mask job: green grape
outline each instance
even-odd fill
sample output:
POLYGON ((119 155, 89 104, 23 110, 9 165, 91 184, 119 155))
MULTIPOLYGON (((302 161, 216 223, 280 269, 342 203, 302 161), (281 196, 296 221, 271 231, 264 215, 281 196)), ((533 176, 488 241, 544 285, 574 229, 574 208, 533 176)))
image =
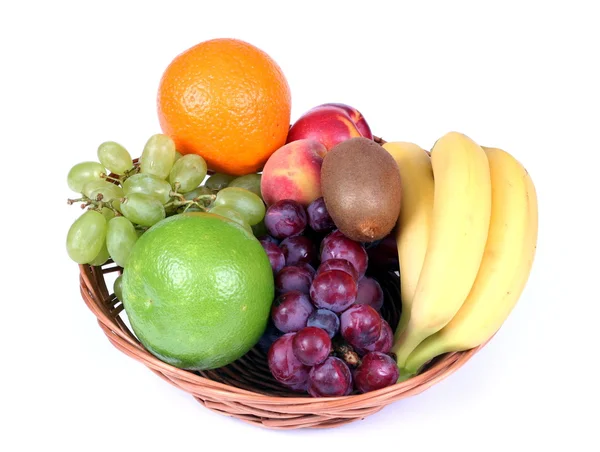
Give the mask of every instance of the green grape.
POLYGON ((110 255, 107 248, 106 241, 105 241, 99 253, 89 264, 93 266, 100 266, 104 264, 109 260, 110 256, 110 255))
POLYGON ((67 182, 70 189, 75 192, 81 193, 85 184, 91 181, 101 180, 101 174, 105 173, 106 169, 98 162, 82 162, 72 167, 67 176, 67 182))
POLYGON ((115 279, 115 280, 113 284, 113 291, 117 299, 121 301, 123 300, 122 287, 122 274, 115 279))
POLYGON ((105 218, 107 222, 111 220, 115 215, 114 211, 113 210, 106 207, 104 207, 101 209, 101 213, 105 218))
POLYGON ((236 187, 226 187, 218 192, 216 199, 214 203, 215 205, 228 207, 240 213, 245 219, 250 226, 257 224, 264 218, 266 209, 263 201, 255 194, 245 189, 236 187))
POLYGON ((91 181, 85 184, 83 188, 83 194, 89 198, 93 200, 97 200, 97 196, 102 193, 102 201, 107 202, 114 199, 121 199, 124 195, 123 189, 120 186, 102 179, 94 181, 91 181))
POLYGON ((172 139, 166 135, 162 134, 154 134, 147 142, 143 150, 140 162, 140 169, 142 173, 151 174, 165 180, 168 177, 175 160, 175 153, 176 155, 175 145, 172 139))
POLYGON ((259 237, 264 236, 269 234, 265 224, 264 219, 262 221, 257 224, 252 226, 252 230, 255 237, 259 237))
POLYGON ((186 200, 192 200, 205 195, 209 195, 213 194, 213 191, 206 187, 202 186, 200 186, 191 191, 184 193, 183 195, 186 200))
POLYGON ((213 190, 219 190, 228 186, 228 184, 236 178, 236 176, 233 176, 222 173, 215 173, 209 177, 206 181, 205 186, 213 190))
POLYGON ((166 204, 170 199, 171 186, 168 182, 153 175, 142 173, 138 173, 127 178, 123 184, 123 189, 125 196, 135 193, 141 193, 149 195, 159 200, 162 204, 166 204))
POLYGON ((114 262, 121 267, 125 267, 132 249, 138 238, 134 225, 126 218, 122 216, 114 218, 108 222, 106 240, 108 251, 114 262))
POLYGON ((249 174, 237 178, 228 184, 228 187, 236 187, 243 188, 250 191, 258 196, 262 199, 261 186, 261 174, 249 174))
POLYGON ((171 204, 169 204, 164 206, 165 210, 165 215, 166 217, 171 216, 177 213, 178 209, 182 208, 180 207, 182 206, 171 204))
POLYGON ((248 224, 243 216, 239 213, 231 208, 220 205, 214 206, 208 212, 225 217, 232 220, 240 225, 249 232, 252 233, 252 230, 248 224))
POLYGON ((110 171, 121 176, 133 168, 133 164, 131 156, 125 148, 116 142, 109 141, 101 144, 98 149, 97 154, 99 161, 110 171))
POLYGON ((175 188, 175 184, 178 183, 179 187, 178 191, 182 193, 188 192, 196 188, 204 179, 207 173, 207 165, 205 161, 201 156, 194 154, 187 154, 175 162, 170 172, 169 179, 172 187, 175 188))
POLYGON ((165 218, 166 214, 162 203, 155 198, 149 195, 141 193, 132 193, 125 198, 120 207, 123 215, 132 222, 144 226, 151 226, 165 218))
POLYGON ((176 151, 175 156, 174 162, 175 161, 179 160, 182 156, 182 154, 180 152, 176 151))
POLYGON ((121 203, 120 199, 113 199, 111 202, 112 207, 119 212, 122 213, 121 210, 121 203))
POLYGON ((77 219, 72 225, 68 231, 66 245, 69 257, 74 261, 80 264, 88 264, 98 256, 105 242, 106 231, 107 227, 106 220, 100 212, 93 210, 88 210, 77 219))

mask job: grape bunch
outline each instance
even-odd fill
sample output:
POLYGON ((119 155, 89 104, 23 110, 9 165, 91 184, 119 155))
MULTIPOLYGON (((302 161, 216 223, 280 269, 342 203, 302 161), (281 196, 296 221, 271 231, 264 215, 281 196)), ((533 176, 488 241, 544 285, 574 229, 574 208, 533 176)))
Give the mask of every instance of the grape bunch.
POLYGON ((69 200, 69 204, 80 203, 85 212, 72 224, 67 235, 67 251, 72 260, 80 264, 99 266, 111 259, 119 266, 125 267, 131 251, 137 240, 146 230, 166 217, 186 212, 209 212, 226 217, 236 222, 250 233, 264 234, 264 219, 266 208, 260 193, 261 174, 250 174, 238 177, 217 173, 207 176, 207 164, 201 156, 193 154, 183 155, 179 154, 172 139, 165 134, 156 134, 148 138, 138 162, 134 162, 130 154, 122 145, 111 141, 100 144, 97 152, 98 162, 87 161, 77 164, 68 173, 67 182, 70 189, 81 194, 80 198, 69 200))
POLYGON ((269 369, 276 380, 291 390, 308 393, 314 397, 344 396, 355 392, 364 393, 394 384, 398 378, 398 369, 395 361, 389 354, 393 340, 393 330, 380 314, 384 299, 382 288, 376 280, 365 275, 369 259, 365 247, 343 235, 335 226, 321 197, 305 208, 294 200, 282 200, 270 206, 266 212, 265 223, 268 234, 259 238, 268 256, 274 273, 276 294, 268 327, 259 344, 267 353, 269 369))

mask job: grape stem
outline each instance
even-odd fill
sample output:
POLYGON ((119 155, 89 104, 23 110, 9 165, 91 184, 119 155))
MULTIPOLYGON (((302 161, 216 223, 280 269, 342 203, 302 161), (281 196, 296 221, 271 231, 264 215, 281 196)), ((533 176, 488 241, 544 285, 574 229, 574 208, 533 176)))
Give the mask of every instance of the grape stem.
POLYGON ((120 184, 123 180, 120 178, 115 178, 111 176, 104 173, 103 173, 99 176, 102 178, 107 180, 107 181, 115 183, 115 182, 120 184))
POLYGON ((190 200, 185 199, 183 195, 177 192, 178 187, 179 189, 179 184, 175 183, 174 191, 170 191, 170 195, 173 199, 166 204, 165 203, 165 208, 173 207, 178 208, 184 207, 183 212, 185 213, 188 209, 192 207, 196 207, 202 211, 207 211, 207 206, 211 204, 214 199, 216 199, 216 195, 211 194, 201 195, 197 197, 190 200))
POLYGON ((126 178, 138 173, 139 173, 140 169, 140 168, 139 164, 134 164, 134 165, 130 170, 126 171, 125 176, 126 178))
POLYGON ((84 196, 85 197, 74 199, 68 199, 67 202, 68 205, 73 205, 74 203, 81 202, 85 202, 89 200, 88 198, 84 196))
POLYGON ((112 200, 108 201, 102 201, 103 195, 98 193, 96 200, 91 199, 82 194, 82 198, 72 199, 68 199, 67 202, 68 205, 72 205, 76 203, 81 203, 80 208, 84 209, 89 206, 93 206, 88 210, 96 210, 101 212, 102 208, 106 207, 114 212, 115 216, 119 216, 123 215, 112 205, 112 200))
POLYGON ((336 356, 346 362, 349 366, 356 367, 360 365, 361 361, 359 356, 353 348, 353 347, 343 340, 343 339, 337 338, 333 341, 332 348, 332 355, 336 356))
MULTIPOLYGON (((177 192, 177 188, 175 190, 170 192, 169 195, 174 198, 176 198, 180 201, 182 202, 186 202, 187 201, 183 195, 177 192)), ((176 187, 178 184, 179 183, 176 183, 176 187)))

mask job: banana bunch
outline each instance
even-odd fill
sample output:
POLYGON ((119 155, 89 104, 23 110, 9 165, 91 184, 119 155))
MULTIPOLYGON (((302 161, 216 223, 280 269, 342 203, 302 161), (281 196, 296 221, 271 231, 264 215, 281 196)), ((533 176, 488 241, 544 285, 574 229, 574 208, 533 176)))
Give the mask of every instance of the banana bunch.
POLYGON ((401 283, 402 316, 395 333, 393 350, 400 370, 400 380, 405 380, 416 374, 430 360, 444 353, 468 350, 484 343, 496 333, 508 316, 521 295, 531 271, 537 243, 538 219, 536 190, 529 174, 515 158, 503 150, 481 146, 463 134, 451 132, 437 140, 429 155, 417 145, 404 142, 389 142, 383 146, 396 160, 401 171, 403 200, 396 231, 401 283))

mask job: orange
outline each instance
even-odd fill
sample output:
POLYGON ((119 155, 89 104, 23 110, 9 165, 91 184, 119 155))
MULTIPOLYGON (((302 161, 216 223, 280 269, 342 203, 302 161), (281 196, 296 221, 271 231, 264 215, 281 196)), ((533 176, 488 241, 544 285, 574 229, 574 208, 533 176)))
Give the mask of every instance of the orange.
POLYGON ((243 175, 259 171, 271 154, 285 143, 290 122, 291 106, 291 95, 288 83, 281 69, 265 52, 246 42, 234 39, 215 39, 200 43, 180 54, 167 67, 160 81, 157 101, 159 122, 163 132, 173 139, 179 152, 183 154, 194 153, 202 156, 207 162, 209 169, 233 175, 243 175))

